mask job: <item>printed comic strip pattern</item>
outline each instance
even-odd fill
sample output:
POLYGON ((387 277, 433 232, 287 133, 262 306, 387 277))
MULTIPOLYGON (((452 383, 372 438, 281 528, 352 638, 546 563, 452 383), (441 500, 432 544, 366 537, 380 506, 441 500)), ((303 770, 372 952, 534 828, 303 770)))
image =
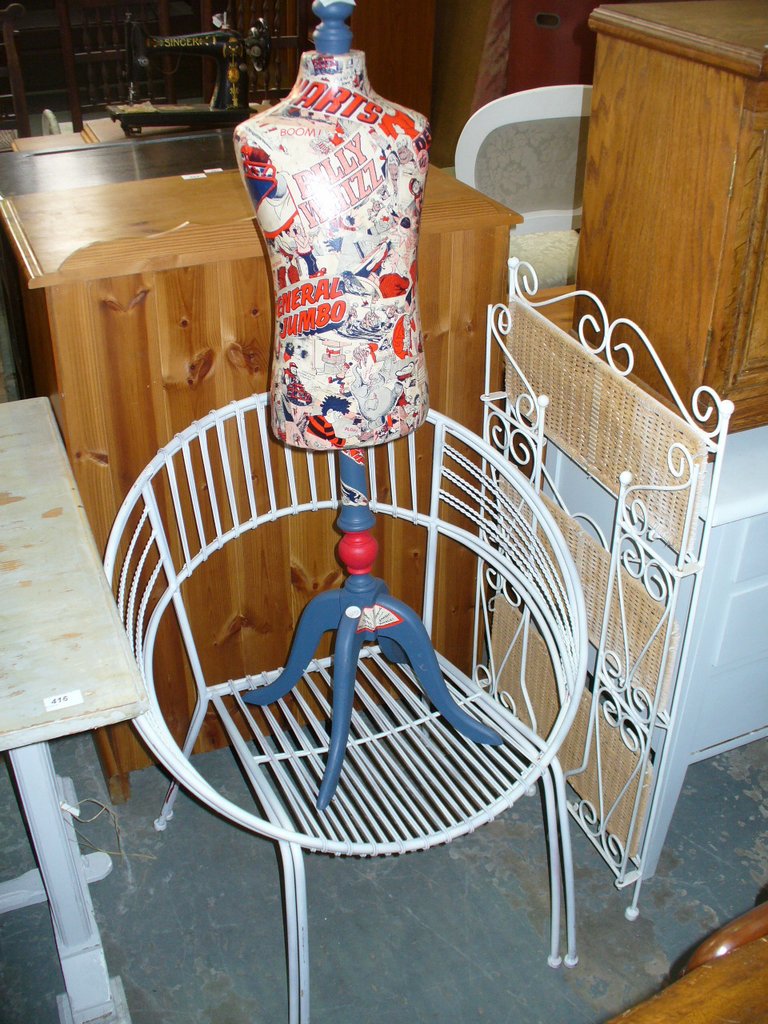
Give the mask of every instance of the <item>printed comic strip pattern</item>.
POLYGON ((428 387, 418 306, 416 258, 423 189, 427 171, 430 134, 426 117, 383 100, 369 89, 363 53, 355 51, 338 57, 304 53, 298 79, 288 98, 237 127, 234 140, 243 177, 268 246, 274 279, 276 323, 271 382, 272 427, 277 437, 292 446, 321 449, 362 447, 379 444, 414 431, 423 421, 428 410, 428 387))

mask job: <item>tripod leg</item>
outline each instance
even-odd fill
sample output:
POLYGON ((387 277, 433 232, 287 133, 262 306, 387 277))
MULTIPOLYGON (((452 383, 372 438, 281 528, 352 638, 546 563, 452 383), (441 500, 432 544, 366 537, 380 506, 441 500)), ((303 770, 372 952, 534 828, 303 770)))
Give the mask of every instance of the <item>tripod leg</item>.
POLYGON ((340 775, 350 728, 356 674, 359 654, 364 640, 368 634, 356 631, 361 609, 351 606, 345 613, 338 627, 334 659, 331 736, 326 767, 317 798, 317 808, 324 811, 334 794, 340 775))
POLYGON ((392 664, 402 664, 408 660, 403 648, 394 640, 389 636, 379 635, 378 641, 381 652, 392 664))
POLYGON ((289 657, 283 670, 277 678, 267 686, 245 692, 242 697, 245 703, 261 706, 269 704, 286 695, 300 680, 309 663, 312 659, 323 634, 336 629, 342 614, 342 599, 340 590, 324 592, 315 596, 303 611, 296 630, 289 657))
POLYGON ((390 610, 403 620, 389 630, 392 639, 405 653, 418 681, 434 706, 454 728, 472 741, 497 745, 502 744, 502 739, 494 730, 479 722, 464 711, 452 698, 444 680, 431 641, 421 620, 412 608, 397 599, 388 595, 379 601, 380 605, 390 610))

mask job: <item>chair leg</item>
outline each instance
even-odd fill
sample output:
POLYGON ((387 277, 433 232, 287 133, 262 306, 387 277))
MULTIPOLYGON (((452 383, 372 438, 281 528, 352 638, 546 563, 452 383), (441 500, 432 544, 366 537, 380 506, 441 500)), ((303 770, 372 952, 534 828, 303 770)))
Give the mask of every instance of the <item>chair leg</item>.
POLYGON ((548 770, 542 776, 542 784, 544 796, 544 813, 548 850, 550 893, 551 912, 550 923, 550 952, 547 962, 550 967, 557 968, 563 963, 560 951, 560 934, 562 903, 562 893, 561 854, 559 838, 559 817, 556 798, 553 787, 553 774, 548 770))
POLYGON ((301 848, 292 843, 278 842, 282 865, 284 896, 288 974, 289 1024, 309 1024, 310 1015, 308 927, 305 866, 301 848))
POLYGON ((562 854, 563 888, 565 903, 566 937, 567 947, 564 963, 566 967, 575 967, 579 961, 576 949, 576 921, 575 886, 570 825, 570 816, 568 812, 566 785, 562 767, 556 758, 550 766, 555 785, 555 797, 562 854))
MULTIPOLYGON (((199 699, 196 706, 182 749, 183 756, 189 760, 193 748, 203 724, 208 706, 208 700, 199 699)), ((176 781, 172 781, 168 789, 159 815, 153 823, 156 831, 164 831, 173 815, 173 809, 180 785, 176 781)))

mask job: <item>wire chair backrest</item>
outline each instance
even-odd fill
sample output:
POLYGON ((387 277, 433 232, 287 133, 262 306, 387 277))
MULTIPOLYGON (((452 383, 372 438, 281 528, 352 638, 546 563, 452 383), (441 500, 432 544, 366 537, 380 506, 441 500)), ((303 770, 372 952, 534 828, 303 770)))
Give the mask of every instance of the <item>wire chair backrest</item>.
MULTIPOLYGON (((295 452, 272 441, 267 429, 266 394, 236 402, 191 425, 158 453, 131 489, 116 520, 106 552, 105 569, 115 589, 119 612, 149 691, 153 709, 136 724, 158 757, 207 803, 255 832, 330 852, 372 854, 428 846, 474 828, 525 792, 557 754, 577 710, 585 666, 585 613, 572 559, 550 513, 526 479, 468 430, 432 412, 422 431, 379 449, 369 462, 370 507, 394 528, 409 531, 409 548, 418 554, 421 615, 428 629, 441 610, 434 605, 442 579, 454 572, 467 572, 476 579, 474 609, 465 627, 468 639, 467 663, 457 677, 463 686, 499 699, 498 679, 510 659, 523 657, 527 634, 534 632, 546 647, 552 668, 551 716, 539 723, 525 717, 516 728, 522 754, 513 779, 469 809, 413 835, 405 829, 392 840, 362 833, 352 840, 311 818, 301 799, 296 817, 271 807, 263 789, 260 813, 224 801, 190 766, 180 747, 188 723, 163 719, 164 689, 179 684, 164 673, 164 648, 183 646, 189 668, 190 705, 229 702, 257 674, 279 669, 259 662, 258 637, 245 652, 241 678, 233 680, 221 667, 215 627, 189 616, 186 598, 189 588, 207 585, 208 573, 241 572, 256 604, 270 605, 270 581, 245 571, 260 564, 245 542, 263 529, 266 544, 277 543, 278 531, 308 515, 331 515, 340 503, 333 454, 295 452), (501 603, 522 609, 527 623, 502 649, 491 641, 490 625, 501 603), (416 472, 424 458, 432 461, 428 487, 416 472)), ((474 747, 479 769, 494 776, 493 751, 474 747)), ((288 760, 303 764, 316 754, 309 748, 284 754, 282 773, 288 760)), ((279 776, 291 791, 304 784, 300 766, 295 777, 279 776)), ((222 715, 223 729, 238 743, 232 716, 222 715)), ((277 726, 266 713, 257 728, 268 733, 277 726)), ((358 741, 363 745, 382 739, 380 727, 358 741)), ((498 709, 507 721, 514 702, 504 698, 498 709)), ((280 611, 269 608, 269 620, 278 628, 280 611)), ((320 692, 308 699, 307 709, 326 698, 320 692)), ((396 717, 404 713, 402 702, 386 712, 396 717)), ((396 734, 409 728, 405 720, 391 728, 396 734)), ((529 700, 524 680, 521 701, 529 700)), ((386 688, 371 703, 382 702, 386 688)), ((268 745, 263 758, 273 759, 268 745)))

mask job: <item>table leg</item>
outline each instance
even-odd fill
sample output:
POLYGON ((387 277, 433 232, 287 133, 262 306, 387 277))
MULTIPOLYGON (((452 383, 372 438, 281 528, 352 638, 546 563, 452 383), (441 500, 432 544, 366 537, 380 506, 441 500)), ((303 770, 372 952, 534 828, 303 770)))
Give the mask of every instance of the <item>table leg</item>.
POLYGON ((37 743, 9 751, 10 760, 49 904, 66 991, 59 999, 59 1012, 63 1024, 84 1024, 98 1020, 100 1024, 131 1024, 119 979, 109 979, 99 931, 95 918, 82 858, 74 831, 61 808, 61 800, 48 743, 37 743))

